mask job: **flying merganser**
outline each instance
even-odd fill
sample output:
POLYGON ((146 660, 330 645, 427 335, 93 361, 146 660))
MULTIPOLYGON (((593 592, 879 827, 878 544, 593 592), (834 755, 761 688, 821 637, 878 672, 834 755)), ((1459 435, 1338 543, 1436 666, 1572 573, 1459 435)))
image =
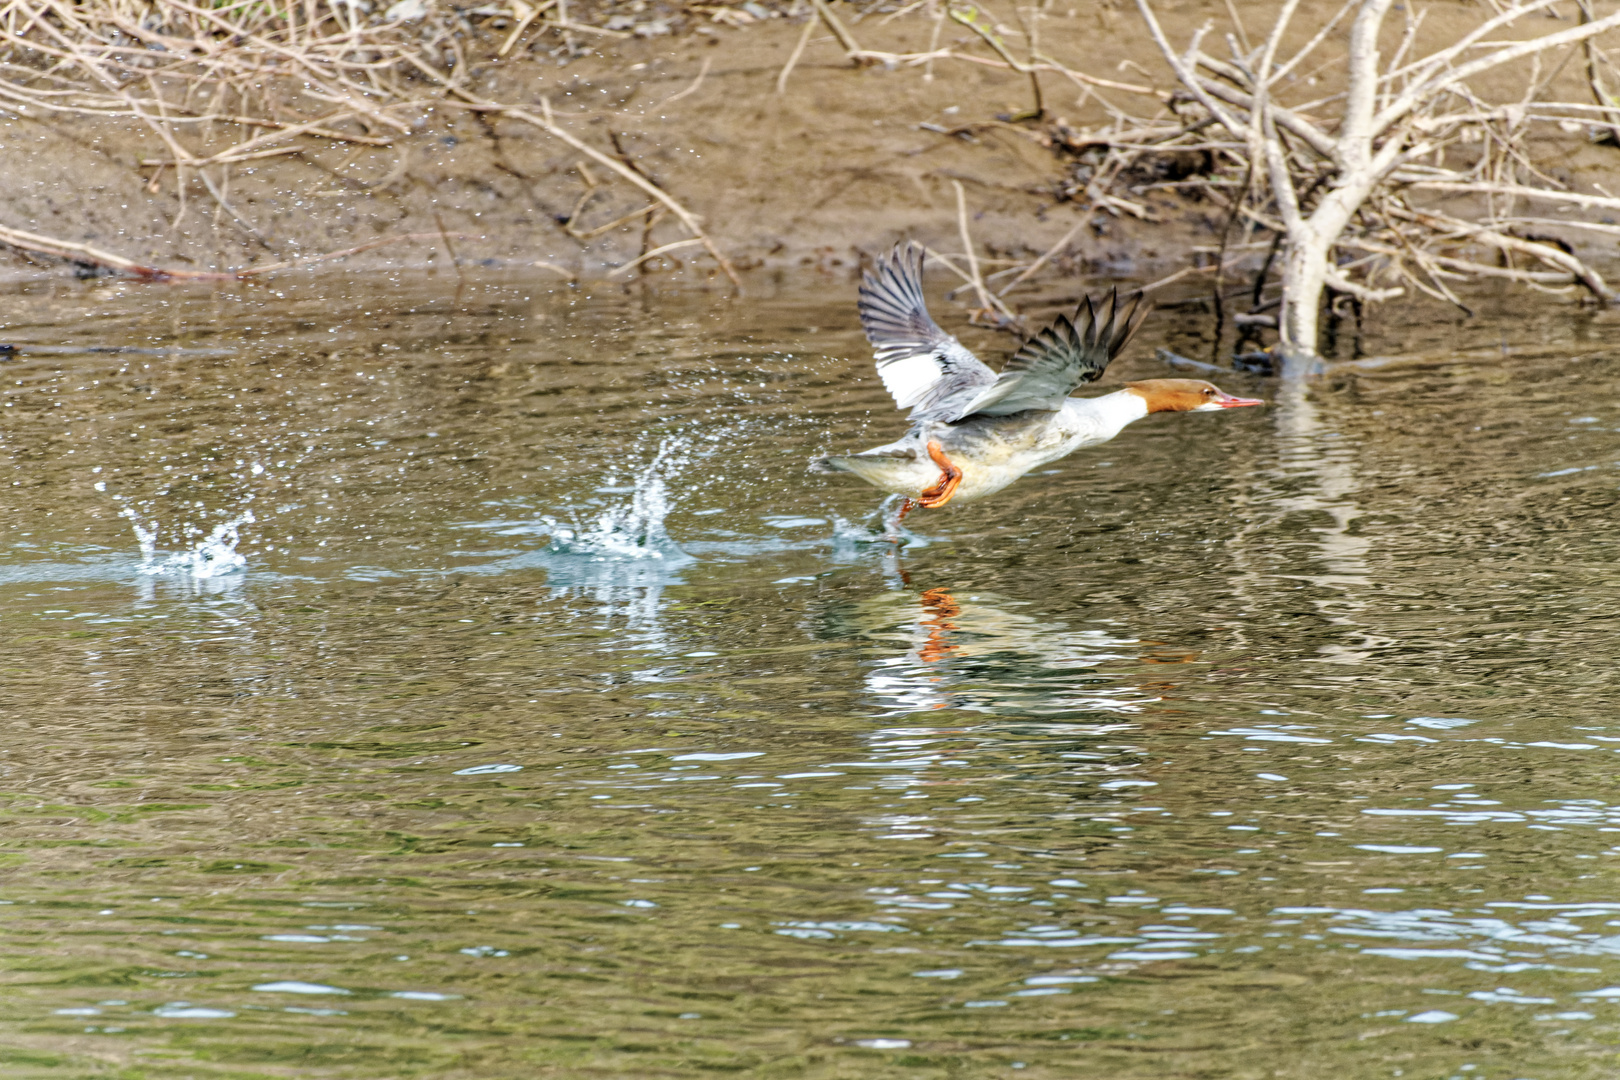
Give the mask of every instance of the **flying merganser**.
POLYGON ((877 371, 899 408, 910 408, 911 429, 900 440, 853 455, 824 457, 811 462, 811 472, 851 472, 876 487, 906 497, 900 518, 916 506, 936 509, 955 499, 965 502, 994 494, 1031 470, 1085 447, 1107 442, 1129 424, 1155 412, 1211 411, 1264 404, 1261 400, 1231 396, 1207 381, 1175 378, 1134 381, 1114 393, 1087 399, 1068 397, 1079 386, 1097 379, 1139 328, 1145 316, 1139 293, 1123 312, 1115 289, 1102 306, 1085 297, 1072 320, 1064 316, 1026 341, 997 375, 930 318, 921 288, 924 248, 909 242, 897 246, 862 277, 858 305, 861 321, 875 352, 877 371))

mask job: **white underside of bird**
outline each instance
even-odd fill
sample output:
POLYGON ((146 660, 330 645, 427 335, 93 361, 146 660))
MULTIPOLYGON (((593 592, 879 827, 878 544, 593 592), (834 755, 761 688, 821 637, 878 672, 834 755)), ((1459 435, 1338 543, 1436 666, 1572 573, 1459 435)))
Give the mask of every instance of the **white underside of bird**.
POLYGON ((927 421, 915 425, 897 441, 856 454, 822 459, 824 471, 847 471, 883 490, 915 499, 940 480, 941 468, 928 452, 928 443, 935 440, 963 476, 952 497, 958 502, 972 501, 998 492, 1031 471, 1085 448, 1110 441, 1127 425, 1148 415, 1148 400, 1130 389, 1094 398, 1069 398, 1055 411, 1031 410, 1004 417, 976 416, 955 424, 927 421))

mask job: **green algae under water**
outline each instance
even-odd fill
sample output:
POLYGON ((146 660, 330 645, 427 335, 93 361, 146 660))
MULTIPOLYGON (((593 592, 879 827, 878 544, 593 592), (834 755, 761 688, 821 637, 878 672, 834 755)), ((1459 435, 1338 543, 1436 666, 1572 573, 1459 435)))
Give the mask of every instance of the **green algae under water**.
MULTIPOLYGON (((24 350, 0 366, 0 725, 0 1076, 26 1078, 1025 1077, 1610 1077, 1620 1070, 1620 716, 1616 716, 1620 366, 1611 317, 1504 295, 1487 319, 1386 323, 1375 358, 1343 365, 1305 392, 1233 374, 1224 388, 1273 399, 1267 410, 1151 418, 984 503, 912 515, 917 541, 898 553, 866 534, 879 494, 847 478, 806 476, 807 457, 886 441, 900 430, 856 327, 849 283, 790 282, 765 296, 574 294, 550 281, 325 278, 225 291, 100 283, 13 289, 4 334, 24 350)), ((1163 313, 1106 382, 1163 374, 1149 347, 1179 332, 1163 313)))

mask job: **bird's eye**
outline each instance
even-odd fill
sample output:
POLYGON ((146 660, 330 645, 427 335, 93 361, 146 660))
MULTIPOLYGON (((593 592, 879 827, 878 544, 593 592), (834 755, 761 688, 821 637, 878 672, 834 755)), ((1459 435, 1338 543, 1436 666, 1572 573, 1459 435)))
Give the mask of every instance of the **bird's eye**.
POLYGON ((1203 391, 1203 395, 1206 397, 1213 397, 1216 391, 1212 388, 1205 388, 1203 391))

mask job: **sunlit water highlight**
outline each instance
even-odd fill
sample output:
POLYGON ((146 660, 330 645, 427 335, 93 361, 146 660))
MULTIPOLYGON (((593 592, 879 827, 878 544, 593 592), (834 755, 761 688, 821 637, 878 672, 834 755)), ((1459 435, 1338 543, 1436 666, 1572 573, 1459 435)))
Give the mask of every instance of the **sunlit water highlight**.
MULTIPOLYGON (((1305 393, 1225 380, 1276 402, 1243 416, 1156 417, 979 505, 912 514, 904 544, 887 541, 880 495, 849 480, 805 475, 810 457, 888 440, 903 426, 874 377, 847 298, 573 295, 536 282, 489 280, 452 301, 440 284, 318 281, 284 295, 86 284, 13 294, 16 331, 46 342, 207 348, 164 358, 62 353, 7 362, 0 612, 7 632, 0 849, 0 1072, 9 1077, 236 1077, 921 1076, 1607 1077, 1620 1024, 1620 799, 1615 798, 1613 515, 1620 432, 1610 314, 1534 305, 1484 325, 1427 314, 1305 393)), ((1156 375, 1149 340, 1109 380, 1156 375)))

